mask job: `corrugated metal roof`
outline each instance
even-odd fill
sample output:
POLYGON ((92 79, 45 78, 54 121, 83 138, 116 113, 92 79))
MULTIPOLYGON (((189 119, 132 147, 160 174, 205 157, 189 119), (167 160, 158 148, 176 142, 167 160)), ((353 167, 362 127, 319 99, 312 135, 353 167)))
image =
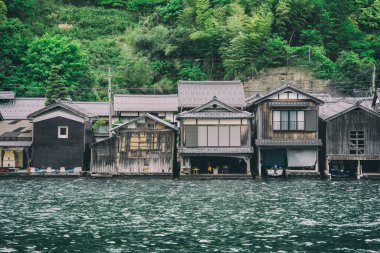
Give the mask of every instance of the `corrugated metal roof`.
POLYGON ((186 154, 190 155, 195 154, 193 155, 200 154, 215 154, 213 155, 220 154, 237 154, 235 155, 242 154, 253 154, 253 148, 251 147, 219 147, 211 148, 213 147, 201 148, 200 147, 194 148, 183 148, 183 147, 178 150, 182 154, 186 154))
POLYGON ((13 99, 15 98, 15 93, 12 91, 0 91, 0 100, 4 100, 13 99))
POLYGON ((0 103, 0 112, 5 120, 10 119, 27 119, 27 116, 32 113, 45 107, 45 99, 43 98, 16 98, 4 103, 0 103))
POLYGON ((178 103, 180 107, 190 108, 199 106, 206 103, 211 100, 215 96, 221 101, 231 106, 236 107, 244 107, 246 103, 244 94, 243 85, 240 81, 180 81, 178 85, 178 103))
POLYGON ((320 139, 312 140, 304 140, 280 139, 256 139, 255 142, 257 146, 268 146, 273 147, 271 146, 278 147, 313 147, 322 146, 322 142, 320 139))
MULTIPOLYGON (((67 105, 89 116, 90 117, 105 117, 109 115, 109 103, 107 102, 88 102, 68 101, 61 101, 62 103, 67 105)), ((113 110, 113 116, 117 115, 116 114, 113 110)))
POLYGON ((178 97, 176 94, 166 95, 128 95, 116 94, 114 97, 114 111, 135 112, 174 112, 178 111, 178 97))

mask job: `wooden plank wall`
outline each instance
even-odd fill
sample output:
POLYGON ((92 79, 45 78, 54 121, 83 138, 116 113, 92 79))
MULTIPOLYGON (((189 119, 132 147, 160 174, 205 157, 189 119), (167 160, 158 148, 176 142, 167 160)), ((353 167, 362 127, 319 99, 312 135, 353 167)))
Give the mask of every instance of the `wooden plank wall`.
POLYGON ((365 155, 380 155, 380 118, 370 113, 360 109, 355 109, 337 118, 333 119, 327 123, 326 130, 326 155, 349 155, 349 139, 350 131, 365 131, 365 155))

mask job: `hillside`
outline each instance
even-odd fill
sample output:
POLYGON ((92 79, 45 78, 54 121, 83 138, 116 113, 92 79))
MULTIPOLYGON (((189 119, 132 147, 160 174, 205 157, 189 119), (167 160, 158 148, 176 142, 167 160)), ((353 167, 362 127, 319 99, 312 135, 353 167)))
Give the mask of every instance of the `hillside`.
POLYGON ((106 100, 108 67, 112 65, 112 80, 114 92, 123 93, 176 93, 176 80, 229 80, 238 79, 245 81, 258 76, 259 72, 272 68, 288 66, 301 67, 311 70, 313 78, 330 79, 341 92, 348 92, 353 89, 369 89, 373 66, 379 64, 380 42, 380 0, 343 0, 339 1, 317 0, 142 0, 0 0, 0 90, 16 90, 19 95, 34 96, 51 96, 89 100, 106 100))

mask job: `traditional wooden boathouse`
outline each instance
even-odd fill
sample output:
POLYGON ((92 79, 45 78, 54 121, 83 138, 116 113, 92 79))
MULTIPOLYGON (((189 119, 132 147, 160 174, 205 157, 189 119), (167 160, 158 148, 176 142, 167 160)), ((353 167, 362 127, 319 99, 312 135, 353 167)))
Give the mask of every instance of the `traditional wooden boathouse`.
POLYGON ((172 174, 176 165, 176 141, 178 128, 172 124, 154 116, 149 114, 145 114, 119 126, 111 129, 113 136, 102 141, 97 142, 91 145, 92 154, 91 163, 91 173, 97 173, 122 174, 159 173, 172 174))
MULTIPOLYGON (((351 98, 346 98, 338 101, 326 103, 320 108, 320 115, 319 132, 324 144, 322 151, 323 163, 320 162, 327 177, 336 176, 340 176, 355 175, 359 178, 366 176, 376 175, 380 176, 380 114, 375 111, 371 106, 371 99, 351 98)), ((376 102, 372 105, 376 108, 376 102)))
POLYGON ((212 100, 202 105, 191 110, 180 113, 177 118, 180 122, 181 130, 181 138, 179 152, 180 158, 181 174, 205 174, 210 173, 219 174, 246 174, 251 175, 250 159, 253 153, 253 149, 251 145, 251 126, 252 114, 248 112, 239 110, 220 101, 215 96, 212 100), (209 165, 214 170, 208 171, 209 165))
POLYGON ((318 157, 318 149, 323 145, 318 136, 318 115, 319 105, 323 103, 321 100, 287 84, 265 96, 253 96, 247 99, 248 106, 247 107, 249 111, 254 113, 255 117, 254 126, 254 140, 256 148, 254 160, 257 169, 256 176, 261 177, 263 172, 267 174, 274 172, 271 176, 286 173, 289 175, 315 175, 319 174, 318 157))
POLYGON ((39 110, 29 115, 28 118, 32 120, 33 124, 32 162, 32 166, 43 169, 50 167, 54 170, 58 170, 62 167, 69 169, 80 168, 85 170, 89 168, 90 156, 90 150, 89 145, 92 140, 92 132, 91 123, 88 115, 60 102, 56 103, 39 110))

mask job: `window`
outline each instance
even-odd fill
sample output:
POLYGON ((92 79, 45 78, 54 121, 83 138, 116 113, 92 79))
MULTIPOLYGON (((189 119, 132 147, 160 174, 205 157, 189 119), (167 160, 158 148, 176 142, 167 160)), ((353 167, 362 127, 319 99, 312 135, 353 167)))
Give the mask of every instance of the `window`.
POLYGON ((68 127, 66 126, 59 126, 58 129, 58 138, 68 138, 68 127))
POLYGON ((304 130, 305 130, 305 112, 303 111, 273 111, 273 130, 291 131, 304 130))
POLYGON ((349 150, 350 154, 364 154, 364 146, 365 142, 364 135, 364 131, 350 131, 350 135, 349 150))

